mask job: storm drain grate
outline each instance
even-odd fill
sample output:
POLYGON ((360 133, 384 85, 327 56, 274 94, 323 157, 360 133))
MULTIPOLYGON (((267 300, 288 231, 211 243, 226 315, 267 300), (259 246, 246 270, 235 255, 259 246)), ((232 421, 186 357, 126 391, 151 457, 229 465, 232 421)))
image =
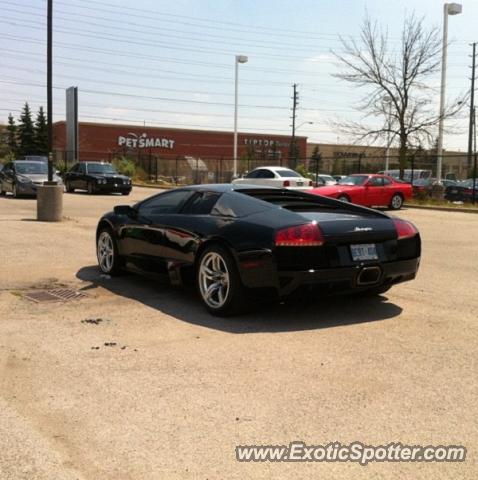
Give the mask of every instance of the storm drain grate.
POLYGON ((34 302, 39 303, 66 302, 67 301, 84 298, 87 296, 83 293, 79 292, 69 289, 54 289, 50 290, 42 290, 26 292, 23 296, 28 299, 34 302))

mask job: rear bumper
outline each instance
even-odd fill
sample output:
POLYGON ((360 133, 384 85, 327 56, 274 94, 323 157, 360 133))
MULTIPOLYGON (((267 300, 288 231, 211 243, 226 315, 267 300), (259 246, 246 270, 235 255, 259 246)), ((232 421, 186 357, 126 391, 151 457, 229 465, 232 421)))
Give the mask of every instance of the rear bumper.
POLYGON ((287 295, 301 287, 307 285, 313 285, 322 286, 324 293, 336 293, 366 290, 375 287, 392 285, 414 279, 418 270, 420 258, 406 260, 380 264, 381 263, 358 265, 353 267, 295 272, 278 272, 279 278, 279 295, 287 295), (365 278, 364 269, 373 269, 378 275, 370 282, 362 282, 365 278))
POLYGON ((367 262, 345 267, 312 269, 299 271, 277 270, 270 251, 265 250, 238 254, 239 270, 243 284, 250 289, 265 289, 273 292, 279 296, 286 296, 303 287, 318 287, 318 292, 326 294, 357 292, 377 287, 392 285, 411 280, 415 278, 419 267, 420 257, 411 259, 388 262, 367 262), (365 275, 365 269, 370 269, 365 275), (369 271, 372 275, 368 276, 369 271))

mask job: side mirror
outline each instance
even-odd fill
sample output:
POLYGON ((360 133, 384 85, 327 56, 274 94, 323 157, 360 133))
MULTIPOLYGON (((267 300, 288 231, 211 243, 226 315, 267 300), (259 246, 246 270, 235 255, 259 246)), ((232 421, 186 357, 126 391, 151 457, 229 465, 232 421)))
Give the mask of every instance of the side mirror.
POLYGON ((114 213, 118 215, 124 215, 128 216, 132 218, 136 217, 137 213, 137 210, 132 207, 128 205, 118 205, 114 207, 114 213))

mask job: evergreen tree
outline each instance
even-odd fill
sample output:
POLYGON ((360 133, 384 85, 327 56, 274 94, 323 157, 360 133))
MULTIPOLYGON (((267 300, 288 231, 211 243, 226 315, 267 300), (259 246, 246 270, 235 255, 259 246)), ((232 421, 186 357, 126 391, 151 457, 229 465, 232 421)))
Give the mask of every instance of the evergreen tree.
POLYGON ((11 112, 8 117, 8 124, 6 128, 7 134, 6 142, 11 155, 16 156, 18 151, 17 134, 17 127, 14 119, 11 112))
POLYGON ((18 153, 19 156, 23 156, 36 153, 35 136, 35 131, 33 123, 31 116, 31 111, 27 102, 24 107, 19 120, 18 129, 18 140, 19 144, 18 153))
POLYGON ((36 149, 35 153, 42 155, 48 155, 48 130, 46 117, 42 106, 40 106, 37 116, 35 124, 35 143, 36 149))

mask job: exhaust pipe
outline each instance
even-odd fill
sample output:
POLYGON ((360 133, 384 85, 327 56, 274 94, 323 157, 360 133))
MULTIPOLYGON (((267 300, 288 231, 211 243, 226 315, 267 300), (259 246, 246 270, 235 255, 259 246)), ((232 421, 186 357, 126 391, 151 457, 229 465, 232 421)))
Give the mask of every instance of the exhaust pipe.
POLYGON ((370 267, 364 267, 359 273, 357 277, 357 285, 360 286, 370 285, 378 283, 381 277, 381 268, 377 266, 372 266, 370 267))

